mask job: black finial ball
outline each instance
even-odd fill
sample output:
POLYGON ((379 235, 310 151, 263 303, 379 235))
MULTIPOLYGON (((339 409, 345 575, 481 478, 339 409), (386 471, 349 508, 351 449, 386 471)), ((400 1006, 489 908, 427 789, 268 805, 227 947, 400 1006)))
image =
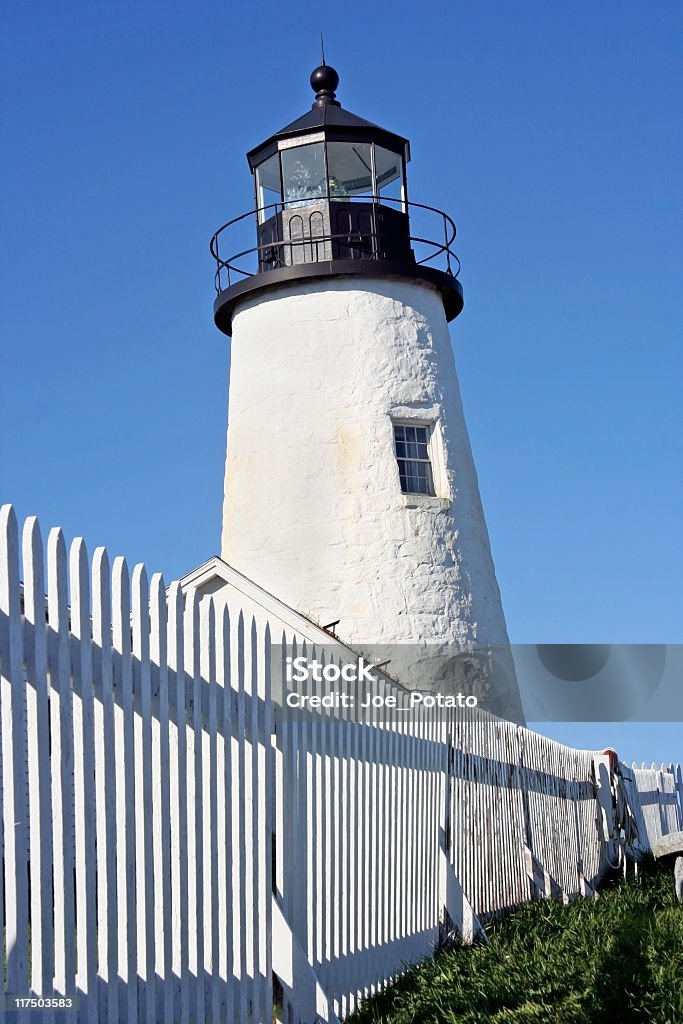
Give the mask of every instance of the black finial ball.
POLYGON ((335 69, 328 65, 321 65, 314 70, 310 77, 310 85, 317 95, 322 94, 326 95, 333 94, 339 85, 339 76, 335 69))

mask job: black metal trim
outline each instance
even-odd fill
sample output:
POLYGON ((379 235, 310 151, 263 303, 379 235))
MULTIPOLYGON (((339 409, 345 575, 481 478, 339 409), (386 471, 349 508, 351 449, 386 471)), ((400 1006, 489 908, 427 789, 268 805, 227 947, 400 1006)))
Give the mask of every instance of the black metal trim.
MULTIPOLYGON (((259 229, 259 215, 268 210, 271 217, 291 208, 297 208, 300 204, 297 200, 289 203, 275 203, 248 211, 222 225, 210 240, 210 251, 216 262, 215 285, 216 295, 232 286, 231 274, 238 274, 242 277, 249 277, 255 273, 262 273, 263 251, 275 247, 282 255, 289 249, 312 244, 319 246, 328 242, 343 241, 347 236, 331 234, 291 239, 278 238, 264 245, 258 244, 224 258, 220 256, 219 250, 231 228, 250 217, 254 218, 257 237, 259 229), (254 256, 258 257, 258 270, 250 270, 240 265, 238 261, 254 256), (227 275, 227 285, 223 284, 223 277, 227 275)), ((354 201, 371 202, 373 212, 389 205, 390 210, 398 206, 399 211, 405 213, 414 208, 433 213, 442 220, 443 241, 411 234, 409 229, 410 215, 406 221, 408 242, 427 246, 432 250, 416 261, 418 265, 426 264, 442 255, 445 267, 433 269, 442 269, 449 275, 457 277, 460 269, 460 261, 451 247, 457 232, 456 225, 446 213, 428 205, 369 194, 352 197, 354 201)), ((383 251, 377 224, 373 221, 372 240, 372 258, 393 261, 394 255, 383 251)), ((315 202, 335 203, 335 198, 329 194, 316 198, 315 202)), ((282 266, 287 262, 279 258, 276 262, 282 266)))
POLYGON ((462 310, 464 304, 462 287, 457 279, 447 272, 408 261, 387 261, 375 259, 352 259, 308 263, 261 272, 234 284, 219 293, 214 303, 214 323, 227 336, 232 335, 232 321, 237 305, 246 298, 290 282, 322 277, 361 276, 376 278, 397 277, 426 281, 437 287, 441 295, 447 322, 454 320, 462 310))
POLYGON ((323 134, 325 142, 360 142, 375 143, 399 156, 407 163, 411 158, 406 150, 406 142, 400 137, 376 128, 328 128, 321 126, 286 135, 280 135, 274 136, 261 145, 250 151, 247 155, 247 161, 252 172, 279 148, 279 142, 299 137, 303 140, 312 135, 323 134))

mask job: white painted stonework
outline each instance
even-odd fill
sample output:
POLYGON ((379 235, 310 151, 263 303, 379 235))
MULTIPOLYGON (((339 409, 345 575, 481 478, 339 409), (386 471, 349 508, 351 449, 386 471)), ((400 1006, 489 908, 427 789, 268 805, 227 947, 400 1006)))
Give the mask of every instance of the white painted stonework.
POLYGON ((356 277, 288 284, 247 299, 233 320, 222 559, 289 605, 323 625, 339 618, 338 635, 356 647, 402 643, 456 644, 467 647, 475 643, 507 644, 507 633, 460 395, 452 349, 440 294, 430 284, 415 280, 356 277), (392 420, 433 423, 432 452, 436 497, 402 494, 394 449, 392 420))

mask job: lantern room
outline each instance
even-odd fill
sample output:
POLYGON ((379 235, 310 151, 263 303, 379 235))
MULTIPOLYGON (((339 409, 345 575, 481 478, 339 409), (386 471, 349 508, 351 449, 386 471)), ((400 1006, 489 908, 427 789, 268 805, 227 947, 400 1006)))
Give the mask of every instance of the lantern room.
POLYGON ((258 212, 259 262, 261 270, 331 259, 360 259, 382 253, 384 258, 405 257, 410 251, 408 226, 405 166, 410 154, 406 139, 383 130, 343 109, 335 96, 339 78, 335 69, 323 64, 311 74, 311 83, 317 94, 311 111, 247 154, 254 178, 256 207, 258 212))
POLYGON ((410 158, 409 141, 344 109, 336 97, 339 75, 325 63, 314 70, 309 81, 316 95, 311 110, 247 153, 254 184, 254 209, 223 226, 214 236, 211 247, 217 263, 215 322, 224 333, 230 333, 233 313, 240 296, 285 280, 346 274, 415 276, 432 280, 442 293, 447 319, 453 319, 462 309, 462 290, 456 278, 460 266, 451 248, 456 227, 447 215, 426 205, 408 202, 406 166, 410 158), (419 220, 416 232, 410 225, 419 220))

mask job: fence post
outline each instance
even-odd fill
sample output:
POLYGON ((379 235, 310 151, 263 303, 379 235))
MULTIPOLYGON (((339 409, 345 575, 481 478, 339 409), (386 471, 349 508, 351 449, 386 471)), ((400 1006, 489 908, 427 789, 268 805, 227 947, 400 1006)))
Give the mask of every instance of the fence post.
POLYGON ((598 833, 604 843, 604 856, 609 868, 616 869, 620 867, 619 857, 619 847, 614 838, 615 820, 614 799, 612 789, 610 754, 600 754, 593 757, 594 772, 597 789, 597 813, 598 833))
MULTIPOLYGON (((678 808, 678 815, 679 829, 683 831, 683 774, 680 762, 675 767, 675 784, 677 796, 678 808)), ((674 771, 674 767, 672 764, 672 771, 674 771)))
POLYGON ((484 929, 474 911, 454 870, 451 853, 451 846, 453 839, 451 828, 451 808, 455 749, 450 729, 444 725, 442 744, 443 750, 441 774, 441 820, 438 825, 439 831, 439 878, 441 917, 439 940, 443 943, 454 937, 458 939, 464 944, 472 944, 476 939, 486 943, 488 939, 484 929))

